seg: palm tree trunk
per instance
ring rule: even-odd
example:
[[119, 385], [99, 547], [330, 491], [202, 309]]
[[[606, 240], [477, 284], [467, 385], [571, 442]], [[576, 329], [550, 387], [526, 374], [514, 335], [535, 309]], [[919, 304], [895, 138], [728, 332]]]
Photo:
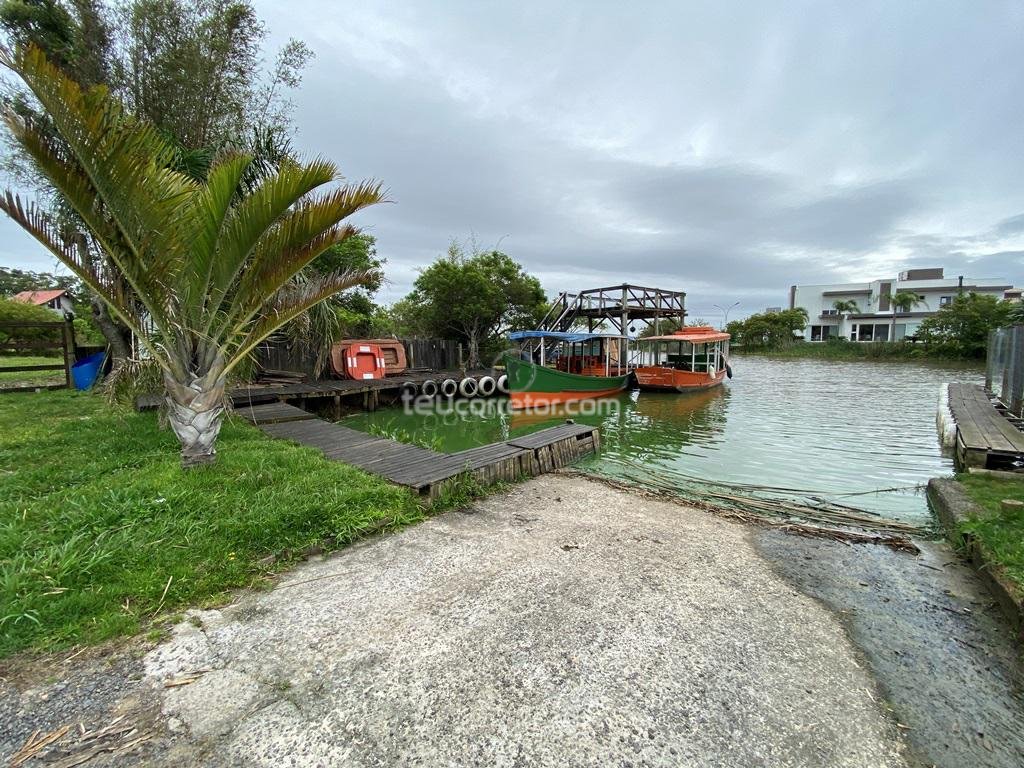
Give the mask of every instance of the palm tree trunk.
[[180, 382], [165, 374], [166, 398], [169, 422], [181, 445], [181, 464], [184, 469], [215, 462], [215, 445], [222, 423], [225, 410], [224, 402], [226, 377], [216, 371], [210, 371], [204, 376], [191, 378], [189, 382]]
[[129, 339], [129, 331], [112, 317], [106, 305], [100, 297], [93, 294], [90, 298], [90, 307], [97, 326], [107, 342], [112, 360], [112, 367], [115, 371], [131, 356], [131, 345]]

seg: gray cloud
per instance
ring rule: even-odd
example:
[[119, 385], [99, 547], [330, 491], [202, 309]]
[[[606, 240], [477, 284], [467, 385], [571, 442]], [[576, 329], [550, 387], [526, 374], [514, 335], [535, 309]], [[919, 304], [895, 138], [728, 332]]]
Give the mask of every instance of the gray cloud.
[[[1024, 11], [1012, 1], [985, 5], [791, 2], [772, 8], [744, 3], [646, 4], [642, 11], [611, 3], [366, 3], [341, 9], [323, 0], [257, 3], [277, 42], [293, 35], [309, 41], [318, 55], [295, 102], [299, 147], [335, 158], [349, 178], [374, 177], [385, 181], [395, 202], [360, 216], [390, 263], [384, 301], [403, 296], [416, 274], [454, 238], [474, 237], [482, 247], [500, 246], [540, 276], [549, 292], [629, 280], [688, 290], [692, 310], [711, 318], [714, 304], [741, 300], [747, 312], [783, 303], [790, 283], [871, 279], [917, 265], [945, 265], [948, 271], [1024, 284], [1024, 195], [1018, 186], [1024, 167], [1023, 71], [1017, 61]], [[0, 228], [0, 263], [52, 264], [5, 222]]]

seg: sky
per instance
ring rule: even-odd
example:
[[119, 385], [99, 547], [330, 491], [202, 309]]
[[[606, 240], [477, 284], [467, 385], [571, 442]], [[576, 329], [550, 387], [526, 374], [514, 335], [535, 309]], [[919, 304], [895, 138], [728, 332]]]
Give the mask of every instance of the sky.
[[[786, 303], [789, 285], [871, 280], [913, 267], [945, 266], [947, 276], [1001, 279], [1024, 286], [1024, 4], [1017, 2], [636, 2], [460, 2], [255, 0], [269, 31], [268, 56], [290, 36], [306, 41], [317, 54], [293, 98], [297, 148], [334, 159], [349, 180], [373, 178], [385, 183], [392, 203], [362, 212], [354, 221], [376, 237], [388, 280], [378, 297], [387, 304], [404, 296], [420, 271], [456, 240], [484, 249], [500, 248], [538, 277], [549, 294], [627, 282], [687, 291], [690, 315], [718, 322], [724, 308], [739, 302], [730, 319]], [[5, 218], [0, 224], [0, 265], [52, 270], [55, 262]]]

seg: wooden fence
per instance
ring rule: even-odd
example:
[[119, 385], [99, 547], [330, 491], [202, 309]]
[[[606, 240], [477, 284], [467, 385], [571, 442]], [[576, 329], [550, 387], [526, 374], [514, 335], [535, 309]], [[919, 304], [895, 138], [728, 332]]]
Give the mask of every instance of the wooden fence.
[[75, 360], [75, 342], [73, 324], [70, 319], [64, 321], [42, 322], [30, 322], [20, 321], [0, 322], [0, 357], [7, 358], [28, 356], [43, 357], [55, 356], [55, 363], [49, 364], [7, 365], [0, 363], [0, 373], [33, 373], [51, 371], [62, 371], [64, 375], [64, 384], [46, 383], [35, 384], [28, 382], [32, 377], [26, 377], [25, 381], [18, 379], [8, 381], [6, 376], [0, 382], [0, 392], [31, 391], [43, 388], [63, 388], [72, 386], [71, 367]]
[[1012, 414], [1024, 418], [1024, 324], [993, 330], [989, 337], [986, 371], [986, 389], [994, 393]]
[[[262, 370], [286, 371], [305, 374], [310, 380], [330, 377], [330, 370], [324, 370], [317, 376], [316, 365], [316, 355], [303, 345], [291, 344], [285, 341], [275, 340], [262, 343], [255, 352], [256, 361]], [[453, 370], [460, 368], [462, 364], [462, 356], [460, 345], [453, 340], [431, 339], [400, 339], [406, 351], [408, 369]]]

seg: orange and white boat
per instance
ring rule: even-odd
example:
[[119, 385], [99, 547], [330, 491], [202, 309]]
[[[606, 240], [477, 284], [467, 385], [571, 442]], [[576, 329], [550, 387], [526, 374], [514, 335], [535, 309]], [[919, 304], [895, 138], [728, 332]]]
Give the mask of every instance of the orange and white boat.
[[678, 391], [699, 390], [721, 385], [727, 376], [731, 378], [732, 372], [728, 360], [730, 335], [708, 326], [694, 326], [683, 328], [669, 335], [640, 338], [635, 341], [640, 350], [640, 364], [633, 370], [640, 389], [664, 391]]
[[371, 350], [361, 351], [363, 347], [371, 347], [379, 362], [380, 374], [377, 378], [400, 374], [407, 369], [407, 357], [403, 343], [396, 339], [348, 339], [333, 343], [330, 353], [330, 365], [333, 374], [340, 377], [360, 379], [366, 378], [364, 374], [369, 371], [368, 361], [356, 358], [367, 355]]

